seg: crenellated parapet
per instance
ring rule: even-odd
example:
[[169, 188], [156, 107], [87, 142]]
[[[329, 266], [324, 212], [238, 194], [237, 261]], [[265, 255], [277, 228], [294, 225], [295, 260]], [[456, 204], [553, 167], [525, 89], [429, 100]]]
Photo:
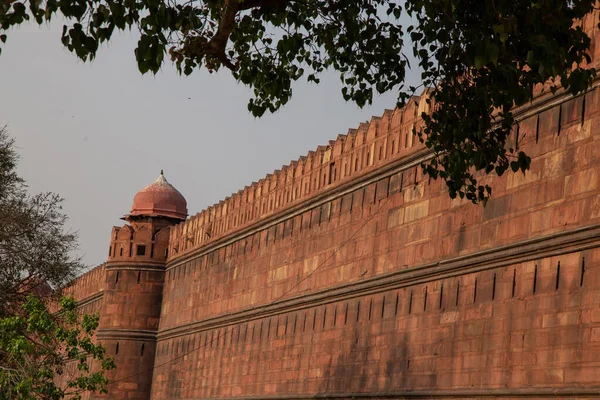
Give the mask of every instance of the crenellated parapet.
[[421, 122], [420, 116], [428, 107], [423, 94], [408, 102], [405, 107], [385, 111], [381, 117], [372, 117], [370, 121], [362, 123], [355, 129], [349, 129], [346, 135], [338, 135], [336, 139], [311, 151], [252, 184], [172, 228], [168, 247], [169, 259], [173, 259], [271, 216], [288, 208], [326, 193], [347, 182], [357, 178], [396, 160], [421, 151], [424, 147], [413, 133]]
[[[320, 146], [263, 178], [172, 228], [169, 244], [169, 259], [174, 259], [235, 232], [242, 230], [300, 203], [317, 197], [361, 176], [424, 150], [424, 146], [412, 132], [420, 128], [422, 112], [428, 113], [431, 105], [426, 102], [427, 89], [418, 96], [414, 96], [404, 107], [386, 111], [379, 117], [375, 117], [331, 141], [326, 145]], [[578, 23], [592, 39], [591, 52], [593, 66], [597, 67], [600, 59], [600, 46], [596, 45], [600, 32], [597, 25], [598, 11], [594, 11]], [[534, 98], [550, 97], [550, 83], [534, 87]]]
[[131, 224], [125, 224], [120, 227], [115, 226], [112, 230], [108, 256], [108, 261], [155, 261], [164, 262], [167, 257], [170, 227], [141, 222], [134, 222]]
[[[66, 296], [72, 296], [77, 300], [81, 307], [86, 307], [87, 303], [92, 303], [101, 298], [105, 288], [105, 279], [106, 273], [105, 264], [103, 263], [78, 277], [68, 284], [62, 289], [62, 294]], [[99, 310], [99, 303], [91, 307], [94, 310], [83, 309], [84, 312]]]

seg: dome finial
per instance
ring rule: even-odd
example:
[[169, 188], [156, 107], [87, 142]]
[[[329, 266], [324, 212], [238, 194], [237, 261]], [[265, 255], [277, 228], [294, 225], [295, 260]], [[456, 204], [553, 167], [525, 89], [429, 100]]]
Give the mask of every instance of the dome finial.
[[163, 174], [163, 168], [162, 170], [161, 168], [160, 173], [161, 176], [165, 174]]

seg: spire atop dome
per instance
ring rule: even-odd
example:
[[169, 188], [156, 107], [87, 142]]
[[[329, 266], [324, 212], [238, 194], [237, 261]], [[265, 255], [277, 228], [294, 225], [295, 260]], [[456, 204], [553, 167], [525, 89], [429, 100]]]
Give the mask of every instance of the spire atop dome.
[[140, 190], [135, 196], [130, 216], [146, 216], [159, 217], [159, 216], [179, 219], [184, 220], [187, 216], [187, 202], [180, 192], [169, 183], [164, 176], [162, 168], [159, 176], [154, 182]]

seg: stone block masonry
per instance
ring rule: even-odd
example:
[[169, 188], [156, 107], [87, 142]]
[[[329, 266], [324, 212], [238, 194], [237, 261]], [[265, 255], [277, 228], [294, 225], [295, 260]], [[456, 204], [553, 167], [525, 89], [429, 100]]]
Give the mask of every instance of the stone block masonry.
[[[474, 398], [494, 396], [503, 398], [600, 397], [598, 320], [593, 315], [600, 304], [599, 236], [598, 189], [600, 166], [596, 149], [600, 149], [598, 89], [581, 98], [567, 98], [545, 109], [542, 101], [526, 111], [531, 114], [521, 119], [522, 149], [532, 157], [532, 170], [526, 173], [484, 178], [494, 189], [494, 197], [485, 208], [449, 198], [442, 183], [423, 178], [417, 164], [425, 155], [415, 144], [406, 155], [320, 193], [294, 207], [294, 203], [228, 234], [214, 237], [171, 256], [167, 265], [156, 359], [152, 389], [152, 399], [248, 398], [299, 399], [317, 397], [332, 398]], [[569, 107], [576, 119], [554, 119], [553, 124], [539, 124], [537, 119]], [[194, 234], [192, 218], [172, 232], [171, 247], [182, 241], [176, 234]]]
[[[98, 338], [105, 341], [118, 366], [108, 399], [332, 399], [569, 398], [600, 399], [600, 91], [597, 82], [589, 92], [574, 98], [564, 93], [550, 94], [540, 87], [532, 104], [514, 111], [519, 122], [508, 143], [532, 156], [530, 172], [480, 177], [494, 189], [487, 207], [449, 198], [443, 183], [423, 177], [419, 164], [432, 155], [412, 135], [412, 128], [420, 125], [426, 94], [402, 109], [390, 110], [255, 183], [195, 216], [177, 222], [155, 213], [135, 216], [130, 225], [114, 229], [102, 289], [77, 283], [76, 297], [101, 299], [102, 324]], [[593, 15], [581, 25], [594, 39], [598, 34]], [[185, 200], [177, 199], [177, 215], [185, 215]]]

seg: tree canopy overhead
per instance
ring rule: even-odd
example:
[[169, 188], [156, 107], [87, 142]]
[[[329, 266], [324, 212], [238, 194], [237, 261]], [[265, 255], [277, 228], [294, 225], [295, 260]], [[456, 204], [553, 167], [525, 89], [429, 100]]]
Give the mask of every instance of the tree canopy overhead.
[[[440, 177], [446, 181], [450, 195], [465, 197], [474, 202], [487, 200], [492, 188], [479, 184], [475, 171], [502, 173], [510, 169], [525, 171], [531, 160], [522, 152], [505, 147], [515, 121], [510, 109], [531, 101], [534, 85], [556, 81], [572, 93], [579, 93], [589, 86], [596, 73], [595, 69], [586, 67], [591, 40], [576, 22], [594, 10], [595, 0], [190, 0], [0, 0], [0, 41], [5, 42], [8, 29], [33, 18], [39, 25], [61, 13], [70, 23], [63, 28], [61, 43], [83, 60], [93, 60], [101, 44], [110, 40], [115, 30], [138, 29], [141, 35], [135, 53], [140, 73], [158, 72], [167, 54], [181, 73], [188, 75], [201, 68], [213, 71], [225, 68], [237, 80], [251, 87], [255, 95], [249, 100], [248, 109], [255, 116], [276, 111], [291, 99], [293, 82], [303, 79], [317, 83], [322, 72], [331, 68], [339, 73], [344, 99], [362, 106], [370, 103], [376, 93], [396, 92], [400, 104], [410, 99], [417, 89], [404, 84], [410, 54], [418, 61], [423, 86], [430, 89], [429, 100], [436, 104], [430, 115], [423, 115], [425, 126], [418, 134], [436, 156], [422, 168], [433, 178]], [[410, 34], [410, 44], [403, 41], [404, 34]]]

